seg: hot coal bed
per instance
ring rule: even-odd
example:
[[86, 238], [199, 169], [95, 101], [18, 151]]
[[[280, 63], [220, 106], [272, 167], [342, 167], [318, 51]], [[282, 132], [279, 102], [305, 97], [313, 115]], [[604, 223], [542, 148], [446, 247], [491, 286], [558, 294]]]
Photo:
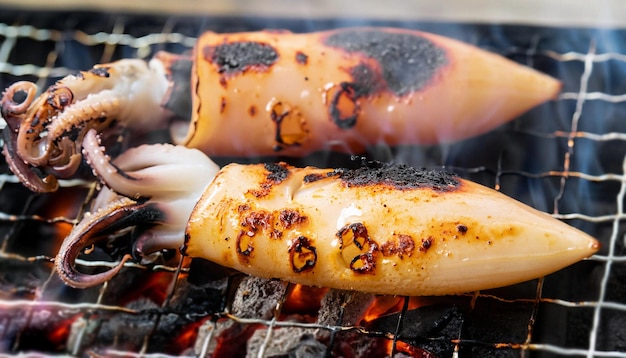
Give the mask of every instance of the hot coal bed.
[[[176, 253], [166, 252], [150, 265], [131, 264], [103, 286], [82, 290], [66, 287], [55, 274], [51, 260], [94, 191], [88, 183], [70, 183], [55, 194], [32, 195], [17, 182], [3, 162], [0, 196], [0, 351], [10, 355], [22, 354], [96, 356], [236, 356], [301, 357], [336, 356], [497, 357], [590, 355], [613, 356], [626, 351], [626, 308], [623, 209], [625, 191], [626, 115], [626, 30], [602, 29], [336, 19], [317, 20], [254, 18], [221, 18], [61, 12], [31, 12], [0, 9], [0, 88], [19, 80], [37, 81], [43, 87], [66, 74], [120, 58], [148, 58], [156, 51], [187, 52], [196, 36], [205, 30], [227, 32], [280, 28], [298, 32], [367, 25], [413, 28], [460, 39], [552, 75], [564, 83], [559, 98], [534, 109], [513, 121], [479, 137], [448, 145], [421, 147], [376, 147], [358, 155], [366, 158], [430, 168], [442, 168], [491, 187], [588, 232], [602, 242], [602, 248], [596, 256], [545, 278], [495, 290], [444, 297], [395, 297], [290, 285], [283, 282], [236, 275], [201, 260], [179, 262]], [[285, 160], [295, 165], [346, 167], [360, 165], [352, 156], [323, 151], [304, 158], [216, 158], [221, 165], [231, 161], [248, 162]], [[108, 247], [95, 247], [85, 264], [97, 272], [120, 253]]]

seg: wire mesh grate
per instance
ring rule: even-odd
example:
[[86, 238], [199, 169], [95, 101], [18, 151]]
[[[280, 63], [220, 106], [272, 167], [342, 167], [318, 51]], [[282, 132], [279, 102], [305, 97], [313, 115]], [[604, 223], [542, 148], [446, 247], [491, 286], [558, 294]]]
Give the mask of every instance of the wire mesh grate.
[[[604, 248], [592, 258], [546, 278], [510, 287], [461, 296], [469, 309], [463, 312], [463, 327], [454, 338], [445, 338], [445, 353], [452, 356], [564, 356], [617, 357], [626, 355], [626, 293], [624, 287], [626, 234], [622, 222], [626, 215], [623, 209], [626, 186], [626, 83], [620, 79], [626, 72], [626, 48], [619, 46], [626, 36], [623, 30], [600, 30], [438, 23], [414, 23], [367, 20], [312, 20], [284, 19], [149, 17], [135, 15], [7, 11], [0, 15], [0, 88], [19, 80], [35, 81], [41, 88], [70, 73], [122, 57], [148, 58], [159, 49], [178, 53], [191, 49], [199, 32], [209, 29], [224, 32], [278, 27], [301, 31], [365, 24], [411, 27], [459, 38], [553, 75], [563, 81], [563, 90], [557, 101], [536, 108], [515, 121], [481, 137], [446, 146], [385, 148], [367, 153], [376, 159], [409, 163], [415, 166], [442, 166], [491, 187], [597, 236]], [[85, 181], [63, 181], [62, 195], [32, 195], [22, 188], [3, 163], [0, 179], [0, 219], [3, 238], [0, 253], [0, 350], [17, 356], [24, 351], [38, 351], [45, 354], [83, 354], [103, 322], [116, 316], [139, 317], [146, 321], [133, 326], [143, 342], [137, 347], [112, 344], [105, 352], [108, 356], [193, 356], [206, 354], [216, 334], [217, 318], [266, 329], [257, 356], [268, 352], [270, 341], [281, 328], [328, 331], [335, 345], [344, 332], [383, 337], [394, 344], [412, 324], [406, 304], [399, 312], [395, 329], [383, 330], [356, 324], [324, 324], [280, 319], [280, 308], [287, 298], [286, 292], [271, 318], [249, 318], [220, 308], [204, 314], [205, 306], [182, 313], [174, 302], [198, 303], [197, 296], [184, 300], [177, 296], [191, 292], [177, 287], [178, 277], [190, 275], [187, 266], [126, 264], [127, 270], [142, 271], [141, 280], [158, 274], [167, 289], [158, 294], [143, 286], [147, 296], [163, 295], [150, 304], [136, 306], [124, 297], [119, 300], [117, 282], [84, 293], [68, 289], [56, 278], [51, 264], [59, 241], [75, 223], [94, 187]], [[185, 345], [173, 348], [155, 340], [155, 334], [168, 325], [184, 331], [189, 323], [192, 333]], [[104, 261], [81, 261], [81, 265], [99, 267], [111, 264]], [[183, 323], [171, 321], [171, 315], [186, 316]], [[57, 17], [64, 16], [71, 25], [58, 25]], [[43, 347], [28, 341], [39, 339], [46, 342]], [[328, 157], [302, 159], [326, 162]], [[200, 322], [208, 333], [201, 336]], [[442, 337], [422, 337], [436, 342]], [[129, 283], [124, 289], [138, 288]]]

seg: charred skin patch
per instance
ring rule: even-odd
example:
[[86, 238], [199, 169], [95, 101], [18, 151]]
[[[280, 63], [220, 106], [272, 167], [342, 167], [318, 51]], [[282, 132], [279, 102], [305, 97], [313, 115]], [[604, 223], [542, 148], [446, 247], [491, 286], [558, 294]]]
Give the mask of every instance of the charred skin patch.
[[430, 237], [422, 239], [422, 240], [421, 244], [418, 250], [421, 252], [426, 252], [432, 245], [434, 241], [434, 238]]
[[54, 109], [54, 110], [59, 111], [63, 110], [64, 108], [72, 103], [74, 99], [74, 94], [69, 88], [65, 87], [60, 87], [54, 86], [48, 91], [49, 95], [46, 100], [46, 103]]
[[316, 249], [308, 238], [304, 236], [300, 236], [294, 240], [293, 240], [289, 248], [289, 253], [292, 269], [295, 273], [299, 273], [311, 270], [315, 267], [317, 260], [317, 256]]
[[282, 181], [286, 180], [289, 175], [289, 171], [285, 163], [267, 163], [263, 165], [268, 172], [267, 176], [267, 180], [272, 182], [275, 184], [280, 184]]
[[104, 66], [100, 66], [100, 67], [93, 68], [89, 70], [88, 69], [88, 73], [95, 75], [99, 77], [107, 78], [110, 77], [109, 67]]
[[248, 230], [248, 235], [253, 236], [260, 230], [269, 230], [273, 225], [273, 216], [271, 213], [264, 211], [253, 211], [250, 212], [242, 218], [241, 225], [243, 228]]
[[377, 185], [387, 185], [399, 190], [407, 190], [428, 188], [440, 192], [449, 192], [459, 188], [461, 183], [456, 175], [444, 171], [434, 170], [417, 169], [403, 164], [391, 164], [379, 162], [368, 162], [363, 166], [356, 169], [338, 169], [327, 174], [329, 176], [337, 176], [342, 180], [343, 184], [349, 187], [357, 187]]
[[309, 174], [305, 175], [303, 179], [303, 183], [312, 183], [329, 177], [329, 175], [327, 174], [315, 173], [317, 174]]
[[254, 70], [260, 72], [264, 72], [276, 62], [278, 58], [278, 53], [273, 47], [267, 44], [259, 42], [234, 42], [232, 43], [226, 43], [215, 46], [204, 46], [203, 51], [204, 59], [216, 65], [219, 73], [227, 75], [234, 75], [242, 73], [249, 70]]
[[329, 98], [329, 112], [331, 120], [341, 129], [349, 129], [356, 125], [360, 110], [359, 99], [370, 95], [384, 89], [384, 82], [376, 70], [365, 64], [359, 64], [351, 69], [350, 72], [354, 82], [342, 82], [330, 89], [327, 94]]
[[297, 51], [296, 54], [295, 58], [297, 63], [302, 65], [306, 65], [308, 62], [308, 56], [304, 53], [301, 51]]
[[294, 227], [306, 223], [308, 220], [308, 216], [302, 215], [299, 211], [292, 209], [284, 209], [279, 212], [278, 217], [278, 221], [281, 226], [285, 229], [290, 229]]
[[183, 245], [180, 250], [182, 255], [187, 255], [186, 251], [189, 245], [191, 238], [191, 236], [186, 232], [184, 236], [184, 240]]
[[236, 248], [237, 256], [241, 262], [247, 264], [251, 255], [254, 250], [253, 243], [253, 236], [249, 236], [249, 231], [241, 230], [237, 237], [236, 244]]
[[274, 185], [278, 185], [283, 181], [289, 176], [289, 170], [286, 164], [281, 162], [282, 163], [268, 163], [264, 164], [264, 168], [266, 169], [267, 173], [265, 180], [261, 182], [258, 189], [253, 189], [249, 190], [249, 193], [258, 198], [268, 195]]
[[463, 235], [467, 233], [468, 229], [468, 227], [466, 225], [462, 224], [458, 224], [457, 227], [456, 226], [458, 232]]
[[271, 107], [269, 112], [270, 118], [275, 125], [275, 139], [276, 144], [274, 148], [275, 151], [280, 151], [286, 146], [299, 146], [306, 138], [308, 132], [305, 127], [302, 113], [298, 109], [297, 107], [293, 107], [288, 104], [281, 101], [276, 101]]
[[239, 205], [237, 209], [241, 216], [240, 223], [241, 230], [237, 236], [236, 247], [237, 256], [242, 263], [247, 263], [254, 250], [254, 238], [259, 231], [269, 231], [273, 225], [273, 216], [271, 213], [264, 211], [250, 211], [250, 206], [246, 204], [242, 205]]
[[249, 115], [252, 117], [256, 116], [257, 110], [256, 106], [252, 105], [251, 105], [248, 110]]
[[379, 251], [378, 244], [369, 237], [366, 227], [361, 223], [354, 223], [341, 228], [336, 235], [340, 242], [339, 248], [342, 257], [347, 266], [354, 272], [360, 274], [373, 273], [376, 267], [376, 253]]
[[380, 69], [384, 86], [398, 96], [402, 96], [425, 88], [433, 79], [441, 68], [449, 63], [444, 50], [425, 37], [415, 34], [393, 32], [372, 29], [367, 31], [359, 30], [350, 30], [334, 32], [324, 40], [324, 45], [343, 50], [349, 53], [358, 53], [376, 61]]
[[221, 98], [220, 109], [220, 114], [223, 114], [226, 108], [227, 102], [226, 98], [224, 97]]
[[404, 255], [411, 257], [415, 249], [415, 243], [411, 235], [404, 234], [400, 234], [395, 236], [381, 245], [380, 250], [383, 256], [398, 256], [401, 260]]

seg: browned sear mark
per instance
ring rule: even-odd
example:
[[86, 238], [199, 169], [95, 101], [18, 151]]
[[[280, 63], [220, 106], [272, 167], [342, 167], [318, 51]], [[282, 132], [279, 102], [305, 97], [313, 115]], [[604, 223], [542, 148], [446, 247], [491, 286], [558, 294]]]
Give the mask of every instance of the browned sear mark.
[[87, 71], [91, 74], [101, 77], [106, 78], [110, 77], [109, 67], [105, 66], [99, 66], [101, 67], [96, 67], [89, 70]]
[[317, 256], [316, 249], [308, 238], [304, 236], [300, 236], [291, 243], [289, 249], [290, 261], [292, 266], [292, 270], [296, 273], [299, 273], [313, 269], [317, 261]]
[[226, 108], [226, 106], [227, 102], [225, 97], [223, 97], [221, 98], [220, 109], [220, 114], [223, 114]]
[[298, 211], [293, 209], [284, 209], [280, 211], [278, 216], [280, 225], [285, 229], [291, 229], [291, 228], [304, 223], [308, 220], [308, 217], [303, 215]]
[[429, 237], [427, 238], [423, 238], [422, 241], [421, 245], [418, 250], [421, 252], [426, 252], [432, 245], [434, 240], [433, 237]]
[[254, 250], [253, 243], [253, 237], [249, 235], [250, 232], [245, 230], [241, 230], [237, 236], [236, 245], [236, 249], [238, 256], [241, 262], [248, 264], [249, 258]]
[[270, 111], [270, 118], [275, 125], [275, 131], [274, 140], [276, 143], [273, 150], [279, 151], [286, 147], [300, 146], [306, 138], [308, 132], [306, 128], [304, 119], [302, 114], [297, 107], [293, 107], [288, 104], [281, 101], [278, 101], [271, 106]]
[[241, 226], [248, 230], [248, 235], [252, 236], [260, 230], [266, 230], [270, 229], [273, 225], [273, 217], [271, 213], [264, 211], [252, 211], [242, 219]]
[[251, 105], [248, 110], [249, 115], [252, 117], [256, 116], [257, 110], [256, 106], [252, 105]]
[[354, 82], [342, 82], [329, 91], [328, 96], [330, 99], [329, 113], [332, 121], [341, 129], [349, 129], [356, 125], [360, 111], [359, 100], [379, 91], [383, 82], [376, 70], [364, 63], [362, 63], [351, 69], [351, 76]]
[[415, 243], [413, 239], [410, 235], [404, 234], [400, 234], [395, 236], [381, 245], [380, 250], [383, 256], [391, 256], [396, 255], [402, 259], [404, 255], [411, 257], [415, 248]]
[[[73, 92], [69, 88], [65, 87], [60, 87], [54, 86], [49, 90], [50, 94], [46, 100], [46, 103], [51, 106], [55, 110], [60, 111], [73, 102], [74, 96]], [[38, 117], [34, 117], [31, 126], [37, 126], [40, 122]]]
[[289, 170], [286, 163], [266, 163], [264, 166], [267, 171], [266, 179], [260, 183], [258, 189], [252, 189], [247, 191], [252, 195], [258, 198], [268, 195], [274, 185], [280, 184], [283, 181], [289, 176]]
[[379, 251], [378, 244], [369, 237], [366, 227], [361, 223], [354, 223], [344, 227], [338, 231], [336, 235], [340, 241], [340, 249], [342, 257], [349, 268], [356, 273], [373, 273], [376, 266], [376, 253]]
[[308, 61], [308, 56], [304, 53], [301, 51], [297, 51], [295, 56], [297, 64], [306, 65]]

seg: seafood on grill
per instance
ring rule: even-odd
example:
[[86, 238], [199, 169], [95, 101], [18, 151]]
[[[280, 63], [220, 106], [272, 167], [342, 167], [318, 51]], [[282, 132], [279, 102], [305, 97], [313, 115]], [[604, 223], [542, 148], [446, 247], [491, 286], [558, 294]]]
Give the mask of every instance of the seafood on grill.
[[371, 145], [430, 144], [460, 140], [486, 132], [541, 103], [554, 98], [560, 90], [560, 81], [502, 57], [452, 39], [413, 30], [386, 28], [349, 28], [302, 34], [279, 31], [268, 31], [220, 34], [209, 32], [200, 37], [192, 55], [158, 53], [149, 63], [135, 58], [96, 66], [92, 69], [62, 79], [38, 96], [36, 85], [25, 82], [15, 83], [6, 90], [1, 101], [2, 114], [8, 125], [4, 133], [4, 154], [12, 170], [32, 191], [45, 192], [57, 190], [57, 178], [68, 178], [74, 175], [82, 159], [80, 145], [85, 132], [92, 128], [104, 135], [118, 133], [122, 127], [136, 133], [162, 128], [170, 128], [172, 142], [199, 149], [210, 156], [301, 156], [318, 150], [332, 150], [356, 153]]
[[164, 248], [176, 249], [193, 258], [201, 258], [255, 276], [280, 279], [301, 284], [394, 295], [444, 295], [493, 288], [521, 282], [549, 274], [589, 256], [598, 250], [599, 243], [588, 235], [562, 222], [493, 190], [442, 171], [418, 170], [408, 166], [372, 162], [355, 169], [296, 168], [284, 163], [240, 165], [230, 164], [220, 169], [202, 153], [194, 149], [171, 145], [141, 146], [130, 150], [111, 162], [100, 145], [95, 131], [91, 130], [84, 138], [84, 154], [96, 175], [109, 188], [101, 193], [91, 214], [87, 214], [64, 241], [56, 260], [57, 271], [69, 286], [88, 287], [105, 281], [117, 273], [128, 256], [114, 269], [91, 276], [78, 271], [74, 262], [83, 249], [120, 231], [134, 228], [132, 253], [139, 259]]

